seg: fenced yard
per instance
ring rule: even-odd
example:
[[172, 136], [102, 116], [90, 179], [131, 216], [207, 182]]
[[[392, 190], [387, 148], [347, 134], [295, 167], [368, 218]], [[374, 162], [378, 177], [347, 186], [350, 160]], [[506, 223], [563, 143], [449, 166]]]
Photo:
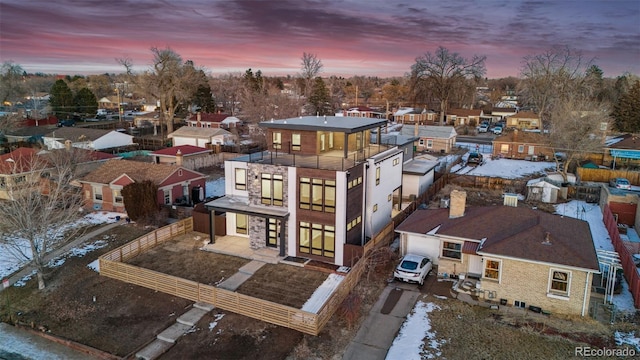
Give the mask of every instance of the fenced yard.
[[[339, 307], [343, 301], [359, 281], [366, 267], [367, 253], [351, 268], [335, 291], [316, 314], [273, 302], [268, 301], [194, 281], [125, 263], [129, 260], [175, 238], [193, 230], [193, 218], [187, 218], [140, 237], [100, 257], [100, 275], [115, 279], [197, 302], [205, 302], [224, 310], [317, 336]], [[388, 244], [393, 238], [393, 223], [390, 223], [380, 235], [371, 240], [367, 250]]]

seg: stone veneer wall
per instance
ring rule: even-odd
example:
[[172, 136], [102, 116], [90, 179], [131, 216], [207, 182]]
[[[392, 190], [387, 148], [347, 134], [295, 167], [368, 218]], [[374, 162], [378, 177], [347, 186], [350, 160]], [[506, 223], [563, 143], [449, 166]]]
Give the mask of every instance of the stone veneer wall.
[[[261, 173], [279, 174], [283, 176], [283, 206], [274, 206], [286, 210], [288, 201], [288, 170], [286, 166], [278, 166], [252, 163], [248, 163], [247, 178], [247, 187], [250, 206], [263, 207], [270, 207], [274, 205], [265, 205], [261, 203]], [[250, 247], [254, 249], [266, 248], [266, 233], [267, 219], [254, 216], [249, 216], [248, 230]], [[286, 243], [286, 228], [281, 227], [281, 231], [285, 231], [285, 245]], [[278, 246], [280, 246], [280, 239], [278, 239]]]

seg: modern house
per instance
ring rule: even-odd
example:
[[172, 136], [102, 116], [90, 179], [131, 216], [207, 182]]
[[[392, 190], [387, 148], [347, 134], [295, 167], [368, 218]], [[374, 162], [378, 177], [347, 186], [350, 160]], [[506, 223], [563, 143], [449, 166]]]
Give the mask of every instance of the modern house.
[[231, 141], [232, 135], [229, 131], [218, 128], [207, 128], [184, 126], [169, 134], [168, 137], [173, 140], [173, 146], [190, 145], [205, 148], [208, 146], [217, 144], [221, 145]]
[[401, 130], [401, 135], [413, 135], [414, 137], [418, 137], [419, 140], [415, 142], [416, 150], [419, 151], [426, 151], [443, 153], [447, 153], [451, 152], [455, 145], [457, 136], [457, 132], [453, 126], [414, 125], [404, 125]]
[[129, 184], [149, 180], [158, 186], [157, 199], [158, 206], [177, 204], [190, 204], [193, 188], [205, 188], [205, 175], [179, 166], [138, 162], [126, 160], [110, 160], [105, 163], [79, 180], [82, 185], [84, 195], [85, 207], [94, 210], [126, 212], [124, 201], [122, 195], [122, 189]]
[[228, 129], [236, 127], [242, 123], [242, 121], [236, 117], [227, 114], [213, 113], [202, 113], [198, 112], [197, 114], [190, 114], [185, 120], [185, 121], [189, 127], [213, 128], [217, 128]]
[[395, 229], [400, 235], [400, 251], [402, 255], [412, 253], [428, 256], [438, 268], [438, 275], [478, 279], [474, 289], [476, 294], [484, 299], [524, 308], [528, 306], [550, 312], [583, 316], [587, 314], [593, 276], [599, 273], [599, 263], [588, 222], [522, 207], [504, 206], [465, 207], [466, 192], [454, 190], [450, 196], [450, 208], [417, 210]]
[[541, 160], [553, 160], [554, 152], [547, 137], [538, 133], [516, 130], [507, 132], [493, 140], [493, 156], [514, 159]]
[[[279, 255], [306, 258], [339, 265], [350, 265], [363, 253], [363, 245], [390, 223], [393, 208], [402, 196], [402, 174], [403, 152], [397, 146], [382, 144], [379, 137], [376, 145], [370, 142], [371, 131], [375, 129], [379, 135], [387, 119], [331, 116], [322, 117], [308, 116], [304, 117], [267, 121], [258, 124], [266, 131], [268, 151], [246, 155], [225, 162], [225, 196], [207, 203], [208, 211], [226, 214], [226, 235], [249, 239], [249, 246], [254, 249], [271, 248], [279, 250]], [[210, 241], [215, 241], [215, 223], [211, 215]]]
[[67, 141], [71, 141], [71, 146], [81, 148], [93, 150], [99, 150], [123, 147], [134, 145], [133, 136], [113, 130], [108, 130], [73, 127], [62, 127], [54, 130], [43, 136], [43, 141], [48, 150], [55, 149], [61, 149], [67, 147]]

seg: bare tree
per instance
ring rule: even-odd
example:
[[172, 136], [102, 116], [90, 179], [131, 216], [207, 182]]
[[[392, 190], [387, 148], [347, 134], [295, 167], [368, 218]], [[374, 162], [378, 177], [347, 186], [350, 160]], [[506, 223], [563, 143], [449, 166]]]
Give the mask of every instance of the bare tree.
[[445, 115], [448, 108], [449, 101], [453, 95], [455, 87], [466, 79], [482, 77], [486, 72], [485, 64], [486, 56], [482, 56], [474, 55], [471, 60], [466, 59], [457, 53], [453, 53], [441, 46], [433, 54], [429, 52], [422, 56], [416, 58], [416, 63], [411, 66], [412, 79], [414, 79], [413, 90], [424, 89], [424, 84], [427, 83], [433, 94], [440, 102], [440, 123], [444, 124]]
[[46, 287], [45, 255], [79, 233], [83, 229], [73, 224], [84, 214], [80, 211], [82, 204], [81, 188], [70, 185], [79, 170], [78, 165], [88, 153], [80, 149], [63, 149], [39, 155], [35, 153], [14, 158], [10, 163], [12, 176], [6, 178], [5, 186], [12, 199], [0, 201], [0, 238], [6, 249], [18, 260], [31, 262], [35, 267], [39, 290]]
[[[579, 161], [587, 159], [590, 154], [601, 152], [607, 129], [611, 121], [609, 108], [602, 103], [597, 102], [586, 96], [572, 96], [556, 104], [551, 110], [550, 116], [553, 120], [550, 124], [549, 136], [554, 152], [563, 154], [555, 157], [560, 172], [566, 183], [568, 171]], [[562, 158], [562, 164], [559, 163]]]
[[[183, 62], [182, 57], [169, 47], [161, 49], [152, 46], [151, 51], [153, 54], [153, 62], [151, 70], [135, 77], [137, 88], [145, 92], [150, 96], [159, 101], [160, 105], [160, 116], [162, 123], [166, 124], [167, 128], [167, 134], [173, 132], [174, 118], [177, 109], [182, 105], [187, 105], [195, 95], [199, 85], [208, 85], [201, 82], [206, 80], [201, 75], [200, 70], [195, 67], [192, 61]], [[120, 64], [124, 66], [130, 78], [133, 78], [132, 67], [132, 63], [130, 59], [117, 59]]]
[[576, 95], [582, 95], [584, 88], [584, 74], [592, 61], [585, 61], [581, 53], [568, 47], [555, 47], [540, 54], [525, 56], [521, 75], [523, 79], [519, 85], [519, 92], [524, 102], [534, 106], [540, 116], [540, 128], [544, 130], [546, 122], [550, 121], [554, 106], [566, 101]]
[[312, 85], [313, 80], [318, 76], [322, 69], [323, 65], [320, 59], [314, 54], [303, 52], [301, 59], [301, 65], [302, 77], [305, 81], [305, 97], [308, 98], [311, 91]]

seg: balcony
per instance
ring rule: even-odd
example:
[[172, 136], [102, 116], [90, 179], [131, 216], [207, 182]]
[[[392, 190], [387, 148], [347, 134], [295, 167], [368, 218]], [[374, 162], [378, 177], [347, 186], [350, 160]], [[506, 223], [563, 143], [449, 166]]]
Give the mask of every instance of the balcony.
[[372, 144], [358, 151], [350, 151], [345, 158], [343, 150], [331, 150], [319, 155], [303, 155], [280, 152], [258, 152], [237, 157], [230, 160], [244, 162], [297, 167], [332, 170], [337, 171], [345, 171], [363, 162], [369, 158], [394, 147], [396, 145]]

